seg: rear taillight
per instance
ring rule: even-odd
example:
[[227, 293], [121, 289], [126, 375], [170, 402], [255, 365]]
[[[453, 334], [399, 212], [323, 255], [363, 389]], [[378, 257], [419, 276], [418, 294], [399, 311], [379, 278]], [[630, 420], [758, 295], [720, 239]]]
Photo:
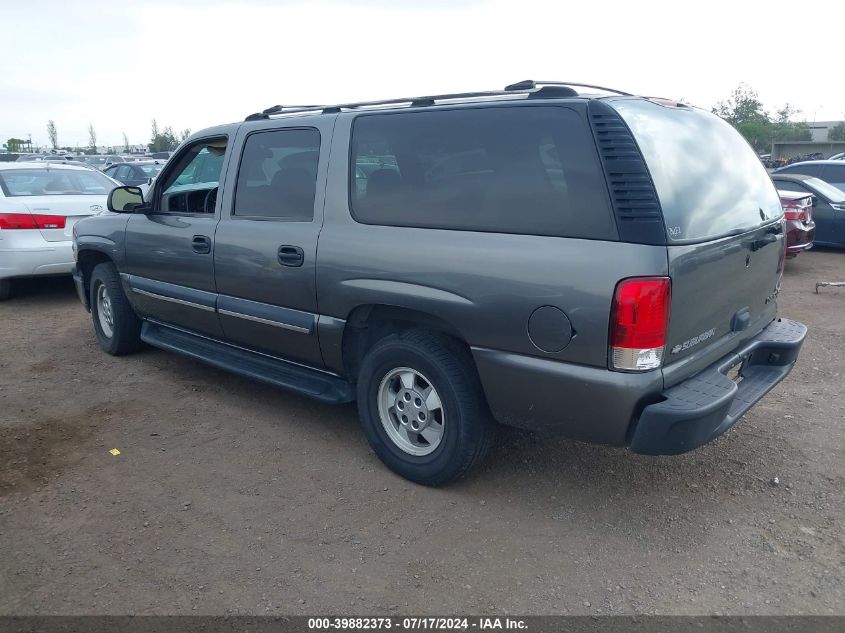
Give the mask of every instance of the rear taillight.
[[784, 215], [787, 220], [798, 220], [804, 222], [808, 220], [808, 213], [812, 206], [806, 204], [801, 201], [788, 201], [783, 203]]
[[616, 286], [612, 308], [609, 336], [612, 368], [617, 370], [640, 371], [655, 369], [661, 366], [662, 362], [670, 311], [671, 293], [671, 280], [666, 277], [641, 277], [622, 280]]
[[34, 217], [30, 214], [26, 213], [0, 213], [0, 230], [25, 229], [35, 229], [37, 228]]
[[64, 229], [66, 224], [66, 217], [55, 215], [34, 215], [26, 213], [0, 213], [0, 230], [27, 229]]

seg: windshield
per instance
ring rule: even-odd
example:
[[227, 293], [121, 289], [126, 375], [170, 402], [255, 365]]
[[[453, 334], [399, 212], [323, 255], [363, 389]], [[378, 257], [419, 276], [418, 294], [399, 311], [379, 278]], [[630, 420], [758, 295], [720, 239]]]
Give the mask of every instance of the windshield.
[[88, 170], [56, 169], [43, 168], [45, 169], [24, 169], [4, 170], [0, 171], [0, 185], [6, 197], [60, 195], [106, 195], [115, 187], [114, 183], [108, 178], [100, 173]]
[[753, 150], [738, 132], [717, 116], [696, 108], [663, 106], [641, 99], [618, 99], [611, 103], [631, 129], [648, 165], [662, 207], [668, 238], [673, 242], [704, 241], [752, 229], [781, 216], [783, 212], [777, 193], [765, 169]]

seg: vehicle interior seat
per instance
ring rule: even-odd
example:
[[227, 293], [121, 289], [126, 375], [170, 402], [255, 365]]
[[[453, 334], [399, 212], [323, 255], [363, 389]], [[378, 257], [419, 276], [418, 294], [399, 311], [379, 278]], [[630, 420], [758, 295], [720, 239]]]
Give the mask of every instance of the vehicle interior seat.
[[312, 217], [316, 189], [316, 174], [311, 174], [303, 166], [279, 170], [273, 177], [268, 192], [272, 201], [272, 208], [276, 209], [280, 207], [284, 210], [281, 215], [285, 217]]

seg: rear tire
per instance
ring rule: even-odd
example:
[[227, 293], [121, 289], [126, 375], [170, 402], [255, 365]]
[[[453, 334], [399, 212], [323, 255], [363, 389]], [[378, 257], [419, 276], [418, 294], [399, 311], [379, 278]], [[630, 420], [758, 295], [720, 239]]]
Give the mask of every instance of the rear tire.
[[131, 353], [141, 348], [142, 344], [140, 337], [141, 321], [134, 312], [123, 290], [117, 270], [112, 262], [104, 262], [96, 266], [91, 274], [89, 299], [96, 338], [102, 349], [112, 355], [118, 356]]
[[426, 486], [440, 486], [463, 477], [483, 458], [492, 444], [496, 428], [468, 349], [453, 339], [423, 330], [412, 330], [388, 336], [377, 343], [364, 358], [358, 380], [358, 409], [363, 430], [376, 455], [392, 470], [407, 479]]
[[0, 279], [0, 301], [8, 300], [11, 296], [11, 280], [7, 279]]

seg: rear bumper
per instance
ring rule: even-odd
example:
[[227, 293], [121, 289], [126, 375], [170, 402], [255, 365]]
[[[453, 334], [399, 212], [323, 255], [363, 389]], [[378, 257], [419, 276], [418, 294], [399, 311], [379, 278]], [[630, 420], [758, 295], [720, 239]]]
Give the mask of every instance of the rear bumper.
[[0, 279], [5, 278], [69, 274], [74, 264], [74, 259], [71, 242], [47, 242], [39, 237], [26, 244], [9, 244], [8, 240], [0, 242]]
[[[652, 455], [685, 453], [709, 442], [729, 429], [758, 401], [790, 372], [794, 365], [807, 332], [806, 325], [785, 319], [777, 319], [741, 347], [699, 373], [663, 392], [661, 401], [644, 407], [632, 434], [630, 446], [634, 452]], [[740, 365], [742, 380], [737, 383], [726, 375], [730, 370]]]
[[495, 419], [504, 424], [567, 437], [593, 443], [621, 446], [627, 445], [628, 433], [632, 421], [644, 405], [657, 402], [664, 387], [662, 372], [658, 370], [639, 373], [613, 372], [604, 367], [585, 366], [497, 350], [473, 347], [472, 351], [489, 407]]

